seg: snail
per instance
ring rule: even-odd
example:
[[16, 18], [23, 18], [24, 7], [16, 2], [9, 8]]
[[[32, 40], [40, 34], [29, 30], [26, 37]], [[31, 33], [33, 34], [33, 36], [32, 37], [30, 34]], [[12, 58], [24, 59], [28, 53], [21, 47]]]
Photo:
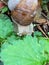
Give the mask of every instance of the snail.
[[25, 34], [30, 35], [32, 34], [33, 31], [34, 33], [33, 28], [33, 24], [32, 24], [34, 16], [36, 15], [36, 11], [38, 8], [38, 0], [9, 0], [8, 2], [8, 6], [11, 12], [11, 16], [13, 21], [17, 26], [18, 30], [16, 31], [18, 31], [17, 34], [21, 36], [23, 35], [27, 35]]
[[[39, 23], [39, 25], [44, 25], [45, 23], [47, 23], [47, 20], [43, 18], [40, 17], [38, 17], [38, 14], [41, 15], [41, 13], [37, 12], [38, 9], [40, 11], [39, 7], [40, 8], [41, 5], [42, 4], [42, 0], [1, 0], [5, 5], [8, 5], [9, 10], [10, 9], [11, 12], [11, 17], [15, 25], [14, 26], [15, 26], [15, 31], [17, 32], [18, 35], [24, 35], [24, 34], [28, 34], [31, 35], [33, 31], [34, 32], [34, 30], [33, 30], [33, 24], [32, 23]], [[41, 30], [40, 27], [38, 27]], [[45, 16], [45, 15], [44, 15]], [[38, 17], [38, 18], [37, 18]]]

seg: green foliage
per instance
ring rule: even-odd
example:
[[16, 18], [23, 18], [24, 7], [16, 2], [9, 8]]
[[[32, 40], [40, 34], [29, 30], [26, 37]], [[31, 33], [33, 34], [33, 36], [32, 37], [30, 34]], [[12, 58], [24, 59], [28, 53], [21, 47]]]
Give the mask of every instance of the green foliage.
[[49, 61], [49, 38], [48, 40], [42, 37], [38, 37], [38, 39], [35, 35], [35, 37], [30, 36], [26, 36], [22, 39], [24, 40], [18, 39], [17, 41], [17, 38], [13, 35], [7, 39], [2, 46], [2, 50], [1, 55], [2, 60], [4, 63], [4, 65], [45, 65], [45, 63]]
[[44, 12], [48, 12], [48, 9], [47, 4], [49, 1], [49, 0], [42, 0], [42, 9], [46, 11]]
[[49, 1], [49, 0], [42, 0], [44, 4], [45, 3], [48, 3]]
[[4, 13], [8, 11], [8, 7], [4, 6], [6, 7], [1, 8], [0, 11], [2, 13]]
[[1, 13], [4, 13], [8, 11], [8, 8], [7, 7], [3, 7], [1, 10]]
[[13, 32], [13, 25], [11, 21], [6, 15], [2, 14], [0, 14], [0, 39], [4, 39]]
[[43, 35], [41, 33], [37, 31], [37, 32], [34, 33], [34, 37], [30, 36], [24, 36], [20, 37], [14, 34], [13, 31], [13, 26], [11, 21], [6, 15], [0, 14], [0, 40], [2, 40], [2, 44], [3, 43], [1, 47], [0, 60], [2, 60], [4, 64], [5, 65], [46, 65], [47, 62], [49, 62], [49, 39], [44, 38], [46, 37], [40, 37]]
[[34, 34], [34, 36], [38, 36], [38, 37], [42, 36], [42, 33], [38, 31], [35, 31]]

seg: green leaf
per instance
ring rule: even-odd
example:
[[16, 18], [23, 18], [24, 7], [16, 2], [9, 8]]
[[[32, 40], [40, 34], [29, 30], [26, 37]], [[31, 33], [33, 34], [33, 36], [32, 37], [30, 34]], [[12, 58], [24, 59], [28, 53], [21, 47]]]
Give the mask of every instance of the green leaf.
[[8, 8], [7, 7], [3, 7], [2, 10], [1, 14], [2, 13], [4, 13], [8, 11]]
[[[41, 65], [47, 61], [47, 56], [45, 55], [42, 47], [40, 43], [39, 45], [38, 38], [36, 37], [27, 36], [23, 38], [23, 40], [18, 39], [20, 40], [18, 40], [14, 39], [14, 36], [11, 42], [13, 45], [10, 44], [4, 47], [6, 48], [2, 49], [1, 56], [2, 60], [4, 63], [4, 65]], [[8, 43], [7, 44], [10, 42], [10, 38], [8, 38], [9, 40], [7, 42], [6, 40], [4, 44]]]
[[4, 15], [5, 14], [0, 14], [0, 39], [5, 39], [7, 36], [13, 32], [13, 25], [11, 21], [8, 16]]
[[38, 31], [35, 31], [34, 34], [34, 36], [40, 36], [38, 37], [42, 36], [42, 33]]

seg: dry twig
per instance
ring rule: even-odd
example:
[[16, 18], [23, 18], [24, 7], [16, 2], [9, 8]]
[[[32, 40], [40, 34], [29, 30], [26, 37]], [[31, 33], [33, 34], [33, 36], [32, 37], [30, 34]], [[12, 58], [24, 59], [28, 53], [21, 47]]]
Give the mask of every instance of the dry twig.
[[37, 27], [44, 35], [44, 37], [45, 35], [47, 39], [48, 37], [44, 31], [42, 29], [40, 25], [37, 25]]

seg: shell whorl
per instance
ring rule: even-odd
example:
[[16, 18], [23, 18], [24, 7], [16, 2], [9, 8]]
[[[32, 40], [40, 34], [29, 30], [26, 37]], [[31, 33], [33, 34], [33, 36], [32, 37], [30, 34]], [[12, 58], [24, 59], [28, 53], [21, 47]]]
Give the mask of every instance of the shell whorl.
[[8, 2], [8, 6], [11, 11], [13, 10], [20, 1], [21, 0], [9, 0]]

